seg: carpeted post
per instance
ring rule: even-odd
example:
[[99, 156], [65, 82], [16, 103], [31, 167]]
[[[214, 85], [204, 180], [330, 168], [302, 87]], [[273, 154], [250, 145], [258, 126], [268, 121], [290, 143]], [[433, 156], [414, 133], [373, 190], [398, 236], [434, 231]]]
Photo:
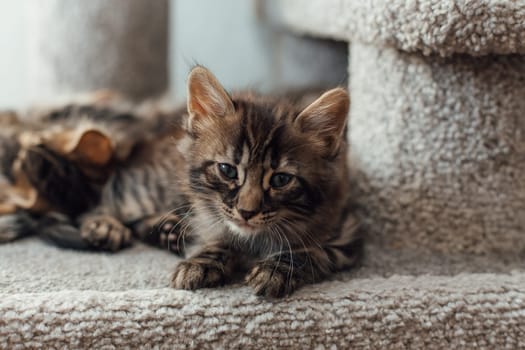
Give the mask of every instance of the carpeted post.
[[41, 101], [61, 95], [84, 92], [102, 88], [110, 88], [117, 89], [135, 99], [158, 95], [167, 89], [168, 78], [167, 53], [168, 11], [168, 0], [147, 1], [141, 0], [101, 0], [79, 1], [57, 0], [42, 0], [31, 3], [28, 7], [29, 15], [29, 54], [30, 100]]
[[358, 200], [366, 209], [368, 222], [374, 236], [389, 247], [422, 247], [445, 252], [468, 252], [472, 253], [505, 252], [519, 253], [525, 249], [525, 124], [523, 112], [525, 108], [525, 56], [491, 56], [475, 57], [464, 55], [445, 58], [406, 53], [390, 48], [383, 48], [355, 43], [351, 44], [352, 56], [350, 65], [352, 104], [349, 136], [354, 179], [359, 188]]

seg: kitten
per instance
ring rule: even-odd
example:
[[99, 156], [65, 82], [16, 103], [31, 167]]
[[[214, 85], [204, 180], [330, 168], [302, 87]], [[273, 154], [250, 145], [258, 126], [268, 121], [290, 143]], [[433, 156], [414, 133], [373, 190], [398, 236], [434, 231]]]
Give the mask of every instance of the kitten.
[[188, 109], [189, 115], [187, 130], [189, 137], [185, 152], [188, 177], [185, 189], [187, 197], [192, 206], [192, 215], [187, 219], [201, 239], [201, 248], [176, 267], [172, 282], [175, 288], [192, 289], [222, 285], [238, 267], [240, 255], [254, 261], [246, 278], [247, 284], [254, 288], [256, 294], [272, 297], [279, 297], [289, 294], [302, 285], [319, 281], [334, 272], [354, 264], [359, 253], [359, 238], [349, 212], [349, 180], [345, 132], [349, 101], [346, 91], [339, 88], [328, 91], [303, 110], [297, 110], [292, 106], [254, 96], [229, 96], [212, 74], [204, 68], [198, 67], [191, 72], [188, 82]]

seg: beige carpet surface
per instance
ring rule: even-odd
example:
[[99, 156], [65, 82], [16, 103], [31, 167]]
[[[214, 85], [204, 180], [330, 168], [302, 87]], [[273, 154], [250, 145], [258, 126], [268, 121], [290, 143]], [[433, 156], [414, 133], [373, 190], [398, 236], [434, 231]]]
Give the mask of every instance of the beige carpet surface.
[[163, 348], [170, 349], [187, 348], [210, 349], [233, 348], [343, 348], [361, 346], [368, 348], [447, 348], [451, 347], [504, 348], [525, 348], [525, 329], [525, 259], [521, 257], [492, 257], [442, 256], [400, 251], [386, 253], [376, 248], [369, 248], [368, 257], [359, 269], [334, 276], [332, 280], [302, 289], [292, 296], [278, 301], [263, 300], [254, 296], [249, 288], [236, 284], [222, 288], [190, 292], [174, 290], [168, 287], [169, 275], [179, 259], [168, 253], [141, 244], [117, 254], [76, 252], [54, 248], [34, 238], [0, 246], [0, 349], [32, 348]]

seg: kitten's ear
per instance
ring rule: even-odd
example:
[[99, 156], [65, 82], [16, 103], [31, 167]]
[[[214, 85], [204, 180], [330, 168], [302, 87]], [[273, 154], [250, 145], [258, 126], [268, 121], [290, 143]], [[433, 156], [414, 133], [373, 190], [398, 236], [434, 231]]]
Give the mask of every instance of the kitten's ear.
[[104, 166], [108, 164], [113, 155], [113, 146], [111, 141], [107, 135], [100, 131], [95, 129], [89, 129], [82, 132], [74, 143], [75, 145], [70, 154], [78, 161], [92, 165], [99, 166]]
[[42, 133], [36, 133], [29, 131], [20, 133], [18, 141], [23, 148], [28, 148], [40, 144], [44, 145], [53, 151], [73, 161], [77, 161], [82, 164], [92, 166], [104, 166], [108, 164], [113, 157], [115, 152], [112, 140], [106, 133], [93, 126], [84, 126], [72, 130], [59, 128], [47, 130]]
[[350, 101], [348, 93], [343, 88], [336, 88], [326, 92], [302, 111], [293, 122], [299, 130], [310, 137], [313, 143], [317, 144], [325, 150], [322, 152], [328, 156], [332, 156], [336, 154], [340, 144], [344, 137], [343, 136], [349, 110]]
[[103, 132], [95, 128], [90, 127], [85, 129], [75, 130], [66, 130], [52, 134], [53, 138], [48, 138], [47, 144], [54, 150], [72, 160], [83, 164], [97, 166], [106, 166], [112, 158], [114, 149], [110, 138]]
[[221, 117], [234, 113], [234, 108], [232, 100], [216, 78], [210, 71], [203, 67], [197, 65], [190, 73], [188, 79], [188, 100], [187, 104], [189, 116], [189, 123], [190, 129], [197, 123], [208, 118]]

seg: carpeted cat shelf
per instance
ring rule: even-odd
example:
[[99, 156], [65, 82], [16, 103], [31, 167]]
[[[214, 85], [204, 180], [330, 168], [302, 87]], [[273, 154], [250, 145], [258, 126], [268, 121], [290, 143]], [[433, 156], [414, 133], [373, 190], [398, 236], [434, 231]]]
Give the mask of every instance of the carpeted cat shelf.
[[29, 348], [210, 348], [311, 348], [322, 349], [375, 348], [418, 349], [479, 348], [525, 348], [525, 56], [525, 5], [522, 1], [502, 0], [457, 1], [354, 0], [280, 0], [272, 3], [283, 27], [305, 34], [350, 42], [350, 89], [352, 101], [349, 133], [356, 197], [372, 240], [362, 266], [352, 272], [339, 274], [329, 281], [300, 289], [294, 296], [276, 301], [258, 299], [249, 288], [238, 284], [217, 289], [188, 292], [169, 289], [169, 275], [179, 259], [165, 252], [139, 245], [114, 255], [64, 251], [31, 239], [0, 246], [0, 348], [14, 348], [22, 342]]

